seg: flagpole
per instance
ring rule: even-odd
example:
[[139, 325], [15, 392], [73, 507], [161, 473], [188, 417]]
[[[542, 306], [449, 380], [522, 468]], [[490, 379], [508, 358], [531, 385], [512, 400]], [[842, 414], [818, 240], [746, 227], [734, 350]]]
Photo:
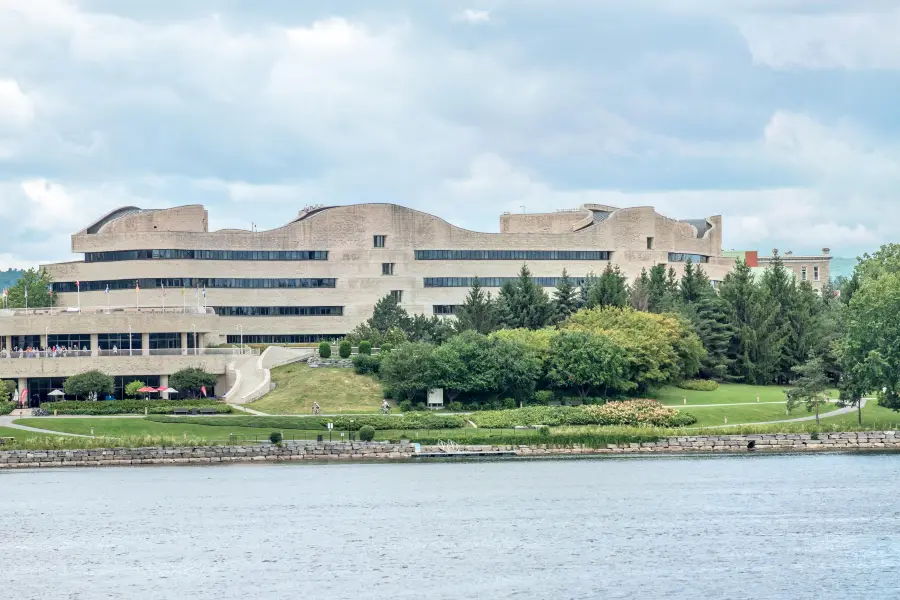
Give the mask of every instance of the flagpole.
[[77, 303], [79, 311], [81, 306], [80, 303], [80, 282], [76, 282], [77, 294]]
[[182, 288], [183, 308], [183, 313], [186, 314], [186, 296], [184, 287]]
[[166, 292], [164, 284], [162, 286], [162, 304], [163, 310], [165, 313], [165, 302]]

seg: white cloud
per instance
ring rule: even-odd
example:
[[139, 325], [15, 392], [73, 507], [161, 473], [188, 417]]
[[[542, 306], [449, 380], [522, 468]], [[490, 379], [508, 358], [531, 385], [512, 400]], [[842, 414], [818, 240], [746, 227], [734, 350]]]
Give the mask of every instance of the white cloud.
[[0, 78], [0, 133], [3, 129], [20, 128], [28, 125], [33, 121], [35, 114], [34, 103], [28, 95], [24, 93], [16, 80]]
[[799, 14], [795, 15], [773, 14], [746, 17], [739, 20], [739, 28], [746, 41], [755, 63], [778, 69], [863, 69], [900, 70], [900, 8], [888, 11], [853, 13]]
[[469, 8], [464, 10], [456, 16], [455, 20], [477, 25], [490, 23], [491, 19], [490, 11], [473, 9]]

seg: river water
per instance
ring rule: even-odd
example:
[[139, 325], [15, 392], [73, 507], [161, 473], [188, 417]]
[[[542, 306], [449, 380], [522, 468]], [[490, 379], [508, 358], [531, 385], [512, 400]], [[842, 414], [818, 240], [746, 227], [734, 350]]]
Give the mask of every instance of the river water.
[[0, 472], [0, 597], [12, 599], [225, 599], [267, 598], [530, 598], [700, 598], [725, 599], [900, 598], [900, 501], [900, 455], [833, 454], [812, 456], [676, 457], [401, 464], [247, 465], [201, 467], [94, 468]]

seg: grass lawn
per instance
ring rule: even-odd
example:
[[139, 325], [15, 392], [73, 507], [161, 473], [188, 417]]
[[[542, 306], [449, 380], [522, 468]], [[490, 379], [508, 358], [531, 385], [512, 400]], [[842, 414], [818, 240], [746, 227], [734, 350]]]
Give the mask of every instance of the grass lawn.
[[245, 406], [269, 414], [311, 414], [313, 402], [317, 402], [324, 414], [348, 413], [378, 413], [383, 399], [382, 385], [375, 378], [356, 374], [352, 369], [336, 368], [310, 368], [304, 363], [295, 363], [271, 369], [272, 380], [277, 388], [259, 400]]
[[[667, 386], [649, 393], [648, 397], [658, 400], [661, 404], [683, 406], [683, 402], [686, 397], [688, 406], [702, 404], [717, 404], [756, 403], [758, 394], [760, 402], [785, 402], [785, 390], [788, 386], [759, 386], [740, 384], [727, 384], [720, 384], [719, 389], [712, 391], [698, 391], [686, 390], [672, 386]], [[837, 390], [831, 390], [831, 398], [837, 398]]]
[[[18, 439], [22, 439], [41, 436], [42, 434], [12, 428], [0, 427], [0, 438], [12, 437]], [[0, 445], [0, 449], [2, 449], [2, 445]]]
[[[673, 406], [681, 411], [689, 413], [697, 418], [697, 423], [690, 427], [702, 427], [720, 425], [724, 425], [726, 415], [730, 424], [764, 422], [814, 416], [815, 412], [807, 413], [804, 406], [795, 408], [789, 415], [785, 415], [785, 404], [758, 404], [754, 402], [735, 406], [707, 406], [699, 405], [683, 407]], [[820, 416], [841, 408], [834, 404], [823, 405], [820, 408]]]
[[[900, 413], [888, 408], [878, 406], [877, 401], [873, 400], [869, 400], [862, 410], [863, 422], [863, 426], [883, 430], [900, 430]], [[821, 418], [822, 423], [830, 426], [844, 425], [850, 427], [858, 427], [858, 416], [856, 411], [853, 412], [829, 418]]]

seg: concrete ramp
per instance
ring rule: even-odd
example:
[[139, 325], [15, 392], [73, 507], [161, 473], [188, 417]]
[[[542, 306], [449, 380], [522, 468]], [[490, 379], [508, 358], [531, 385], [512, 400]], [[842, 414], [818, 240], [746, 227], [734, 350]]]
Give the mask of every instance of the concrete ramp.
[[277, 346], [270, 346], [260, 355], [236, 360], [232, 366], [234, 383], [224, 397], [229, 404], [245, 404], [258, 399], [271, 391], [271, 378], [270, 369], [287, 364], [307, 359], [315, 354], [315, 349], [297, 348], [289, 348]]

